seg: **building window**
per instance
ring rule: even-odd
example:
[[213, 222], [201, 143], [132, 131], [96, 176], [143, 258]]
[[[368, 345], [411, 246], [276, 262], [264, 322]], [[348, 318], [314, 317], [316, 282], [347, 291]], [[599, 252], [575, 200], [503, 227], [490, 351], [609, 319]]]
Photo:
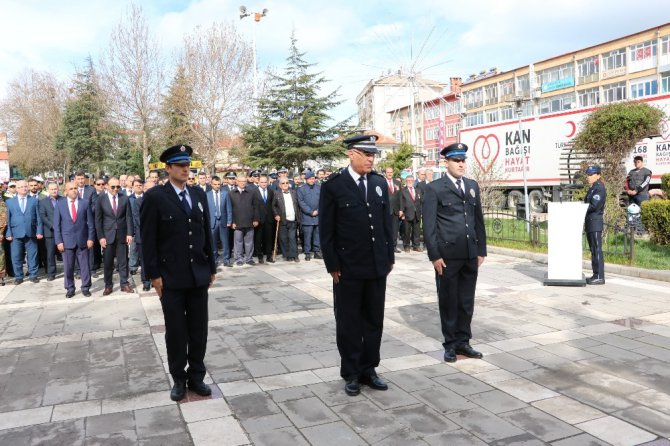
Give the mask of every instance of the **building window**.
[[426, 120], [430, 120], [439, 118], [439, 105], [433, 105], [425, 108], [424, 115]]
[[563, 79], [569, 78], [574, 76], [574, 68], [572, 63], [568, 63], [562, 65], [543, 70], [539, 73], [539, 77], [541, 84], [546, 84], [552, 82], [559, 81]]
[[627, 99], [626, 90], [627, 92], [625, 80], [624, 82], [620, 82], [603, 86], [603, 102], [608, 103], [622, 101]]
[[514, 97], [514, 79], [510, 79], [503, 81], [499, 82], [499, 88], [500, 96], [502, 101], [509, 100]]
[[439, 127], [435, 126], [434, 127], [430, 127], [426, 129], [426, 133], [425, 140], [427, 141], [438, 140], [439, 138]]
[[516, 96], [529, 96], [530, 88], [529, 76], [527, 75], [517, 76], [516, 81]]
[[631, 97], [633, 99], [654, 95], [658, 94], [658, 83], [655, 75], [653, 78], [635, 79], [630, 81]]
[[664, 56], [670, 54], [670, 35], [661, 38], [661, 49], [660, 54]]
[[486, 105], [489, 105], [498, 103], [498, 88], [497, 84], [492, 84], [484, 87], [485, 95], [485, 101]]
[[657, 45], [657, 41], [655, 39], [630, 46], [630, 55], [629, 72], [634, 72], [656, 67]]
[[448, 124], [446, 127], [446, 137], [456, 137], [461, 127], [461, 123], [454, 123], [452, 124]]
[[514, 119], [514, 111], [512, 106], [505, 106], [500, 109], [500, 116], [502, 121]]
[[665, 73], [661, 75], [661, 91], [662, 93], [666, 93], [670, 92], [670, 73]]
[[446, 103], [446, 116], [448, 116], [458, 114], [461, 112], [461, 106], [460, 101], [452, 101]]
[[617, 50], [611, 51], [603, 54], [602, 58], [603, 70], [612, 70], [626, 66], [626, 52], [625, 47]]
[[598, 56], [588, 58], [577, 61], [578, 84], [581, 84], [598, 81], [598, 75], [599, 61]]
[[582, 90], [577, 92], [579, 102], [579, 106], [583, 108], [586, 107], [592, 107], [598, 105], [600, 102], [599, 88], [594, 88]]
[[573, 93], [568, 93], [566, 94], [558, 95], [542, 99], [539, 104], [540, 110], [540, 114], [553, 113], [572, 109], [574, 108], [575, 100]]
[[499, 121], [498, 114], [498, 110], [496, 109], [486, 110], [486, 122], [489, 123], [494, 123]]
[[469, 127], [483, 124], [484, 122], [484, 116], [483, 112], [479, 111], [481, 112], [472, 113], [468, 113], [466, 116], [466, 126]]
[[481, 87], [465, 92], [465, 103], [466, 109], [478, 108], [484, 105], [483, 98], [483, 88]]

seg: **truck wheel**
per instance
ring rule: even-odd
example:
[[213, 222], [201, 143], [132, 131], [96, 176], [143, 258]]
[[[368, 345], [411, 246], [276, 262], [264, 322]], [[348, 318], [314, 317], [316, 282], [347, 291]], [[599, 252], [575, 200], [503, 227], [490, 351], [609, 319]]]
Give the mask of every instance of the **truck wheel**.
[[533, 190], [529, 192], [529, 205], [531, 212], [538, 213], [542, 213], [544, 210], [544, 197], [541, 190]]
[[523, 195], [520, 191], [516, 190], [513, 190], [509, 192], [507, 199], [507, 205], [508, 209], [516, 210], [517, 204], [524, 202], [523, 201]]

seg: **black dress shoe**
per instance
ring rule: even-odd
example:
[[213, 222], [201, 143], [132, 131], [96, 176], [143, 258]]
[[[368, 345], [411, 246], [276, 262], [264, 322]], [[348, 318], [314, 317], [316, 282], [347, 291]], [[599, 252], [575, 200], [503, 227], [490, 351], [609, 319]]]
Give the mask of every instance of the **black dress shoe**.
[[70, 290], [69, 292], [68, 290], [65, 297], [68, 298], [72, 298], [75, 294], [75, 290]]
[[195, 382], [191, 380], [189, 380], [188, 384], [188, 388], [197, 394], [201, 396], [207, 396], [211, 395], [211, 388], [202, 381]]
[[263, 258], [264, 257], [260, 256], [258, 258], [258, 263], [261, 264], [265, 263]]
[[297, 257], [296, 257], [292, 260], [296, 263], [300, 262], [300, 259]]
[[402, 251], [396, 247], [395, 249], [394, 247], [394, 252], [397, 253], [401, 253]]
[[47, 282], [54, 281], [55, 279], [55, 277], [53, 276], [48, 276], [46, 280], [49, 281]]
[[147, 284], [143, 285], [143, 291], [150, 291], [151, 286], [152, 285]]
[[455, 353], [471, 358], [479, 359], [483, 358], [483, 354], [473, 349], [469, 344], [465, 344], [455, 349]]
[[314, 254], [314, 259], [323, 259], [322, 255], [318, 252]]
[[366, 385], [375, 390], [380, 390], [384, 391], [388, 389], [388, 386], [386, 382], [377, 375], [375, 374], [373, 375], [366, 375], [361, 377], [360, 380], [361, 383]]
[[89, 290], [83, 290], [82, 293], [83, 296], [87, 297], [91, 297], [92, 294], [91, 293]]
[[355, 396], [359, 394], [360, 394], [360, 384], [358, 379], [356, 378], [347, 381], [344, 388], [346, 394], [350, 396]]
[[245, 263], [248, 265], [255, 265], [256, 262], [254, 260], [250, 260]]
[[23, 279], [15, 279], [14, 283], [15, 285], [19, 285], [23, 283]]
[[275, 259], [274, 261], [273, 258], [270, 256], [267, 257], [267, 262], [270, 263], [275, 263]]
[[233, 265], [231, 261], [227, 261], [229, 262], [224, 262], [224, 266], [227, 267], [233, 267]]
[[171, 391], [170, 396], [171, 400], [175, 401], [179, 401], [183, 399], [186, 393], [186, 380], [175, 380], [174, 385]]
[[445, 362], [447, 362], [451, 363], [456, 362], [457, 358], [456, 353], [454, 349], [445, 349], [444, 358]]
[[596, 278], [587, 278], [586, 281], [587, 284], [592, 285], [600, 285], [605, 284], [605, 280], [604, 279]]
[[311, 258], [310, 254], [305, 254], [305, 261], [310, 261], [311, 259]]
[[34, 277], [29, 279], [29, 281], [32, 283], [39, 283], [39, 279], [37, 277]]

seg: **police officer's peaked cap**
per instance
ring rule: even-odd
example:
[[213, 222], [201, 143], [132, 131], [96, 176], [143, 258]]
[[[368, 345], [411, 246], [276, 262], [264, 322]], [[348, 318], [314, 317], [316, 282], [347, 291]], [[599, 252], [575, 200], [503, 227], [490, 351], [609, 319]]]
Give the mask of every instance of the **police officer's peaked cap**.
[[285, 167], [281, 167], [281, 168], [277, 170], [277, 173], [288, 173], [288, 169]]
[[270, 172], [269, 177], [273, 179], [277, 179], [278, 175], [277, 177], [277, 173], [273, 173], [275, 172], [271, 173]]
[[250, 176], [253, 177], [260, 177], [260, 171], [258, 170], [253, 170], [250, 172]]
[[231, 172], [227, 173], [225, 177], [228, 178], [232, 179], [236, 178], [236, 174], [234, 172]]
[[601, 174], [601, 170], [600, 166], [594, 165], [590, 166], [588, 166], [586, 170], [586, 174], [589, 175], [597, 174]]
[[175, 145], [165, 150], [160, 156], [160, 161], [167, 164], [178, 163], [190, 163], [193, 150], [190, 146], [186, 145]]
[[358, 135], [344, 140], [343, 142], [347, 145], [347, 149], [354, 149], [362, 151], [368, 153], [378, 154], [379, 150], [377, 149], [376, 144], [377, 137], [374, 135]]
[[467, 157], [468, 145], [461, 143], [455, 143], [445, 147], [440, 151], [440, 155], [444, 156], [446, 159], [451, 158], [466, 159]]

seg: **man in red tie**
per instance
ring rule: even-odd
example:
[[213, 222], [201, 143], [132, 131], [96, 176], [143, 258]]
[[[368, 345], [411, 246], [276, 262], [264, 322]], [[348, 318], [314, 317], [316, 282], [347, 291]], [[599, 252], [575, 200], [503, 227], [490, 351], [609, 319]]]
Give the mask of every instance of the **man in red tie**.
[[399, 228], [399, 220], [402, 216], [402, 213], [400, 209], [400, 197], [401, 185], [399, 181], [394, 179], [393, 178], [394, 171], [392, 167], [387, 167], [385, 170], [385, 179], [389, 193], [391, 219], [392, 221], [392, 243], [395, 254], [401, 252], [397, 247], [397, 243]]
[[406, 185], [403, 189], [400, 198], [400, 208], [402, 216], [401, 218], [404, 222], [403, 239], [404, 252], [410, 252], [410, 241], [413, 251], [421, 252], [420, 242], [421, 220], [421, 215], [422, 195], [421, 191], [414, 187], [415, 179], [413, 175], [408, 175], [405, 180]]
[[99, 197], [96, 202], [95, 217], [96, 234], [99, 239], [100, 245], [103, 250], [104, 276], [105, 288], [102, 295], [109, 295], [112, 291], [112, 277], [114, 269], [114, 258], [116, 257], [120, 279], [120, 290], [131, 294], [135, 291], [129, 286], [128, 275], [128, 245], [132, 242], [134, 230], [131, 210], [127, 196], [119, 194], [120, 182], [118, 178], [112, 177], [108, 182], [108, 189], [105, 197]]

